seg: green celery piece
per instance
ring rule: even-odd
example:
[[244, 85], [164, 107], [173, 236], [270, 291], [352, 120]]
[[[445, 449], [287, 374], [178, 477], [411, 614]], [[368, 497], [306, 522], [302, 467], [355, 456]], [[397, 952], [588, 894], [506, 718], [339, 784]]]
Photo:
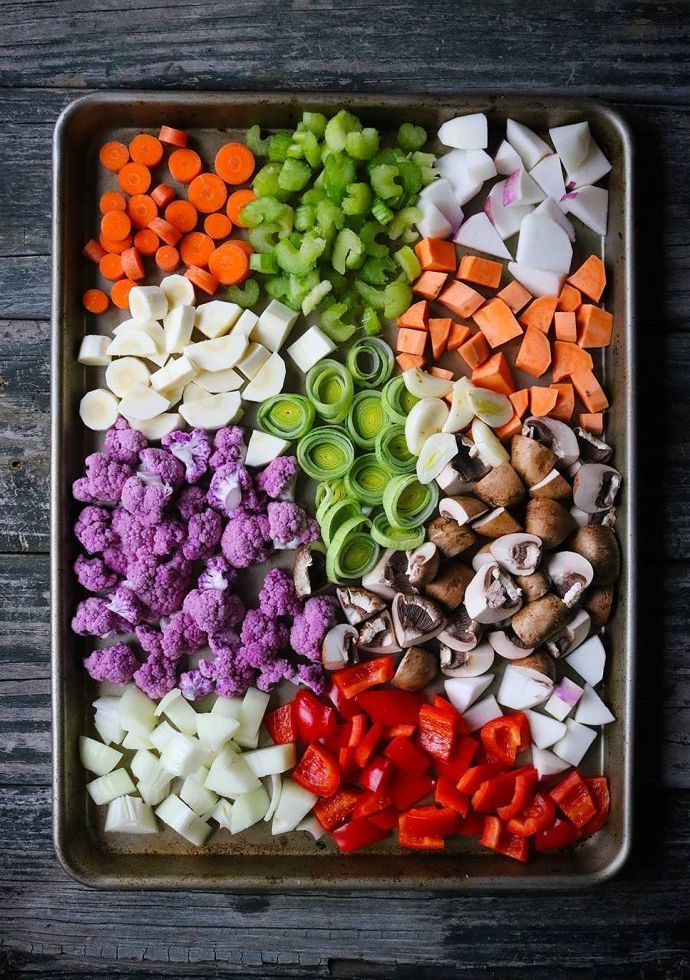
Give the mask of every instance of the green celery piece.
[[391, 222], [387, 229], [387, 234], [391, 240], [396, 240], [409, 228], [414, 224], [422, 219], [422, 211], [416, 207], [408, 207], [399, 211]]
[[400, 316], [409, 306], [412, 300], [412, 291], [408, 283], [400, 279], [386, 285], [384, 292], [385, 305], [384, 306], [384, 317], [387, 319], [395, 319]]
[[269, 138], [268, 155], [269, 160], [275, 162], [282, 162], [286, 159], [288, 150], [293, 140], [292, 134], [280, 132], [273, 135]]
[[371, 209], [372, 216], [382, 225], [387, 225], [394, 219], [394, 213], [388, 205], [379, 198], [376, 198]]
[[274, 196], [282, 200], [288, 195], [279, 187], [278, 180], [281, 168], [281, 163], [271, 162], [264, 165], [255, 175], [253, 179], [253, 189], [258, 197]]
[[257, 124], [246, 130], [245, 139], [246, 144], [255, 156], [260, 157], [266, 156], [268, 152], [269, 139], [261, 139], [260, 128]]
[[281, 189], [290, 192], [295, 192], [303, 189], [308, 183], [312, 174], [311, 168], [306, 162], [296, 159], [287, 158], [284, 162], [278, 178], [278, 184]]
[[385, 148], [380, 150], [368, 164], [368, 170], [370, 174], [372, 169], [381, 165], [395, 165], [397, 162], [396, 154], [393, 148]]
[[378, 316], [375, 309], [370, 306], [366, 306], [362, 314], [361, 320], [364, 331], [369, 335], [375, 336], [380, 334], [382, 327]]
[[430, 167], [434, 167], [436, 162], [436, 157], [433, 153], [421, 152], [417, 151], [412, 154], [411, 159], [421, 168]]
[[228, 301], [235, 303], [244, 309], [250, 308], [256, 304], [259, 298], [260, 292], [260, 288], [258, 282], [254, 279], [249, 278], [245, 281], [244, 286], [240, 286], [236, 285], [229, 288], [227, 294]]
[[245, 205], [241, 212], [241, 221], [249, 228], [253, 228], [264, 222], [269, 223], [277, 222], [281, 216], [285, 205], [275, 197], [269, 196], [259, 197]]
[[380, 257], [367, 257], [359, 271], [359, 277], [370, 285], [375, 286], [385, 285], [388, 281], [391, 273], [395, 270], [395, 263], [391, 257], [387, 255]]
[[405, 245], [394, 253], [394, 259], [401, 267], [409, 282], [412, 282], [418, 278], [421, 273], [421, 266], [413, 250], [407, 245]]
[[301, 305], [302, 313], [306, 316], [313, 311], [332, 290], [332, 284], [329, 280], [325, 279], [317, 283], [303, 299]]
[[403, 232], [402, 237], [402, 241], [406, 244], [411, 244], [418, 240], [420, 237], [419, 231], [416, 227], [410, 226]]
[[338, 298], [344, 296], [348, 289], [349, 285], [344, 276], [337, 272], [333, 268], [329, 268], [324, 271], [324, 277], [331, 283], [332, 287], [333, 295]]
[[350, 229], [344, 228], [338, 234], [333, 247], [332, 258], [333, 269], [344, 275], [347, 269], [352, 269], [361, 264], [364, 253], [364, 245], [358, 235]]
[[276, 247], [276, 240], [279, 233], [279, 226], [275, 223], [264, 223], [254, 228], [248, 230], [248, 239], [255, 252], [270, 252]]
[[305, 191], [301, 198], [301, 203], [305, 205], [317, 205], [318, 203], [326, 198], [325, 191], [319, 187], [312, 187]]
[[323, 172], [323, 186], [329, 199], [339, 205], [345, 195], [347, 186], [355, 182], [356, 176], [356, 170], [354, 162], [348, 157], [339, 153], [333, 153], [325, 160]]
[[427, 134], [423, 127], [408, 123], [403, 123], [400, 127], [398, 131], [397, 137], [399, 145], [404, 149], [410, 151], [418, 151], [424, 146], [427, 141]]
[[349, 339], [354, 333], [356, 329], [354, 324], [343, 323], [342, 319], [349, 311], [348, 303], [340, 302], [332, 305], [322, 313], [320, 325], [324, 333], [332, 340], [336, 343], [343, 343]]
[[377, 221], [368, 221], [362, 228], [359, 233], [360, 238], [364, 242], [366, 254], [371, 256], [380, 257], [387, 255], [389, 250], [387, 246], [376, 241], [376, 236], [383, 233], [387, 230]]
[[294, 218], [295, 214], [294, 209], [290, 206], [284, 203], [283, 208], [277, 222], [279, 230], [279, 238], [282, 239], [289, 236], [292, 232], [294, 223]]
[[262, 252], [256, 251], [250, 257], [250, 268], [254, 271], [269, 275], [275, 275], [280, 272], [280, 268], [273, 252], [266, 251]]
[[276, 245], [274, 254], [281, 269], [291, 275], [296, 276], [304, 276], [313, 270], [317, 259], [322, 253], [325, 247], [325, 241], [307, 233], [304, 237], [298, 250], [290, 239], [283, 239]]
[[327, 235], [333, 234], [344, 226], [344, 216], [340, 207], [335, 203], [327, 198], [316, 204], [316, 225], [318, 229], [322, 234]]
[[324, 137], [327, 145], [330, 149], [338, 153], [342, 153], [346, 146], [346, 141], [348, 133], [361, 131], [362, 127], [359, 119], [345, 110], [340, 110], [337, 114], [330, 119], [326, 125]]
[[431, 167], [421, 167], [422, 180], [423, 186], [426, 186], [432, 182], [439, 177], [439, 172], [435, 168]]
[[365, 128], [360, 132], [352, 131], [347, 134], [345, 145], [345, 149], [348, 155], [359, 161], [366, 161], [371, 159], [375, 156], [379, 149], [379, 134], [377, 130], [373, 128]]
[[316, 222], [316, 209], [315, 205], [307, 204], [302, 204], [297, 207], [295, 213], [295, 228], [299, 231], [303, 232], [312, 229]]
[[324, 136], [327, 124], [327, 120], [326, 116], [319, 112], [314, 112], [304, 111], [302, 115], [301, 125], [308, 131], [314, 134], [317, 138], [322, 139]]
[[303, 276], [290, 275], [289, 279], [288, 304], [294, 309], [301, 309], [303, 301], [318, 284], [320, 280], [318, 272], [314, 269]]
[[371, 169], [370, 174], [370, 178], [372, 187], [377, 196], [386, 201], [397, 198], [402, 194], [403, 188], [395, 180], [401, 175], [398, 166], [391, 164], [382, 164]]
[[318, 168], [321, 164], [321, 150], [316, 135], [307, 130], [300, 132], [296, 132], [293, 137], [294, 143], [301, 151], [300, 155], [304, 157], [312, 168]]
[[404, 159], [399, 161], [397, 165], [402, 185], [405, 192], [409, 195], [416, 195], [423, 185], [422, 178], [422, 173], [420, 167], [410, 159]]
[[362, 298], [367, 305], [375, 309], [383, 310], [386, 304], [385, 291], [379, 290], [358, 278], [354, 283], [354, 287], [357, 292]]
[[273, 298], [287, 303], [289, 292], [289, 281], [287, 277], [281, 276], [274, 276], [265, 280], [264, 287], [269, 296]]
[[368, 213], [371, 207], [373, 196], [370, 188], [368, 184], [361, 182], [348, 185], [346, 189], [346, 195], [343, 200], [341, 206], [344, 213], [348, 215], [363, 215]]

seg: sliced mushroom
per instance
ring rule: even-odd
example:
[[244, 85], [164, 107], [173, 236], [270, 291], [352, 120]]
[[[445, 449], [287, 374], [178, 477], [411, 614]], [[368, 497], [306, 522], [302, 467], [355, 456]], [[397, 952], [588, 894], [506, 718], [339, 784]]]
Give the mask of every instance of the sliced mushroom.
[[476, 620], [472, 620], [463, 604], [456, 609], [445, 627], [438, 636], [440, 642], [454, 650], [464, 652], [475, 649], [482, 633], [482, 627]]
[[471, 522], [488, 512], [489, 508], [486, 504], [475, 497], [470, 495], [459, 495], [457, 496], [449, 496], [442, 499], [439, 505], [439, 511], [440, 515], [451, 518], [457, 522], [461, 526]]
[[385, 601], [377, 594], [364, 588], [363, 587], [340, 587], [336, 590], [336, 594], [348, 623], [353, 626], [358, 626], [366, 620], [383, 611], [386, 607]]
[[358, 637], [358, 631], [352, 626], [348, 624], [339, 624], [329, 630], [322, 643], [322, 662], [325, 670], [339, 670], [352, 661]]
[[616, 498], [622, 482], [621, 474], [612, 467], [598, 463], [587, 463], [582, 465], [575, 476], [573, 487], [573, 502], [577, 508], [589, 514], [607, 511], [615, 504]]
[[552, 499], [562, 499], [569, 498], [572, 493], [572, 489], [569, 483], [557, 469], [552, 469], [543, 479], [529, 488], [530, 495], [534, 497], [546, 497]]
[[430, 540], [407, 554], [407, 578], [412, 588], [420, 588], [435, 579], [438, 573], [440, 558], [437, 546]]
[[522, 603], [521, 593], [511, 578], [501, 570], [497, 562], [493, 561], [478, 570], [468, 585], [465, 596], [465, 607], [469, 616], [482, 624], [497, 623], [514, 614], [520, 607]]
[[564, 602], [569, 608], [573, 608], [581, 601], [584, 592], [592, 582], [594, 574], [592, 566], [586, 558], [574, 551], [560, 551], [549, 556], [546, 562], [546, 569], [553, 584], [553, 590]]
[[610, 586], [603, 586], [591, 589], [587, 595], [583, 604], [584, 609], [588, 612], [591, 618], [591, 628], [594, 630], [599, 628], [606, 624], [610, 617], [612, 609], [614, 596], [614, 589]]
[[520, 477], [528, 487], [542, 481], [555, 466], [557, 462], [557, 456], [550, 449], [533, 438], [529, 438], [524, 435], [517, 434], [513, 437], [511, 445], [511, 464]]
[[580, 449], [580, 455], [583, 463], [600, 463], [604, 464], [609, 462], [613, 455], [613, 448], [592, 433], [580, 427], [576, 427], [574, 430]]
[[440, 649], [440, 667], [443, 674], [449, 677], [473, 677], [486, 673], [492, 666], [494, 659], [494, 652], [489, 643], [483, 643], [469, 651], [458, 651], [442, 643]]
[[527, 503], [525, 519], [525, 528], [527, 532], [540, 538], [546, 550], [553, 549], [562, 543], [574, 529], [575, 523], [568, 511], [556, 501], [548, 498], [533, 498]]
[[487, 640], [496, 653], [508, 660], [518, 660], [533, 652], [534, 647], [526, 647], [521, 643], [511, 628], [508, 626], [503, 629], [490, 632], [487, 636]]
[[543, 416], [538, 417], [532, 416], [525, 420], [522, 431], [523, 435], [536, 440], [555, 454], [558, 459], [558, 465], [564, 469], [572, 465], [579, 459], [580, 450], [575, 434], [570, 426], [558, 420]]
[[393, 687], [407, 691], [419, 691], [431, 683], [437, 675], [439, 663], [437, 656], [432, 652], [422, 647], [412, 645], [404, 654], [399, 663], [391, 682]]
[[475, 572], [479, 571], [479, 569], [495, 560], [491, 552], [491, 543], [485, 543], [475, 554], [472, 559], [472, 567]]
[[454, 557], [470, 548], [476, 541], [476, 536], [469, 527], [461, 525], [450, 517], [439, 515], [427, 525], [427, 536], [436, 546], [445, 557]]
[[330, 587], [326, 574], [325, 550], [321, 550], [316, 544], [300, 546], [296, 551], [293, 568], [293, 580], [298, 598], [306, 598]]
[[518, 587], [522, 590], [525, 601], [530, 602], [534, 601], [547, 593], [550, 589], [550, 580], [547, 573], [542, 568], [530, 575], [524, 576], [517, 576], [516, 581]]
[[522, 532], [502, 536], [494, 541], [490, 547], [491, 553], [500, 566], [513, 575], [520, 575], [529, 576], [535, 572], [541, 560], [542, 548], [541, 538]]
[[473, 523], [473, 529], [482, 536], [494, 539], [506, 534], [519, 532], [523, 529], [517, 520], [502, 506], [493, 510], [488, 514]]
[[407, 588], [408, 584], [406, 577], [407, 565], [407, 558], [406, 553], [392, 549], [387, 549], [382, 554], [374, 568], [363, 577], [361, 585], [386, 599], [391, 599], [402, 588]]
[[461, 435], [457, 440], [457, 454], [452, 464], [462, 479], [469, 483], [475, 483], [483, 478], [490, 471], [491, 466], [483, 462], [473, 441]]
[[467, 586], [473, 577], [473, 570], [460, 562], [451, 560], [443, 565], [434, 580], [427, 583], [423, 590], [425, 594], [441, 603], [449, 610], [455, 610], [463, 601]]
[[571, 616], [571, 611], [560, 598], [551, 592], [539, 599], [524, 606], [513, 615], [510, 626], [520, 642], [534, 649], [560, 630]]
[[392, 608], [393, 624], [397, 641], [403, 649], [426, 642], [435, 637], [443, 630], [447, 622], [446, 616], [439, 604], [428, 598], [410, 593], [397, 593], [393, 599]]
[[557, 676], [555, 666], [551, 657], [544, 653], [533, 653], [513, 662], [512, 667], [520, 669], [529, 669], [543, 675], [553, 681], [555, 681]]
[[496, 467], [481, 480], [475, 484], [474, 493], [479, 499], [494, 507], [512, 507], [521, 501], [526, 493], [526, 489], [513, 467], [507, 462]]
[[616, 582], [620, 574], [620, 553], [617, 539], [615, 533], [610, 527], [602, 525], [588, 525], [577, 530], [570, 543], [572, 550], [581, 555], [589, 561], [594, 571], [593, 584], [597, 586], [609, 586]]
[[359, 650], [369, 653], [382, 654], [390, 654], [400, 652], [401, 647], [397, 642], [390, 612], [386, 609], [359, 626], [357, 646]]
[[455, 461], [450, 461], [436, 478], [436, 482], [445, 493], [451, 495], [469, 493], [473, 490], [474, 481], [467, 481], [455, 467]]
[[589, 634], [591, 626], [591, 617], [586, 610], [580, 609], [570, 621], [556, 634], [547, 641], [545, 645], [550, 654], [555, 658], [560, 658], [567, 655], [584, 642]]

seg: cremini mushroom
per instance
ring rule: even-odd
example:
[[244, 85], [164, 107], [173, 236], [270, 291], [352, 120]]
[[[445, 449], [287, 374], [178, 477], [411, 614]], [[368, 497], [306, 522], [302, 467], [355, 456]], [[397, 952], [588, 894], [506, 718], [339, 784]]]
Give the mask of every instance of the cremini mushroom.
[[546, 570], [552, 582], [553, 590], [564, 602], [570, 608], [576, 606], [581, 600], [585, 591], [592, 582], [594, 574], [592, 566], [586, 558], [574, 551], [558, 551], [548, 557], [546, 563]]
[[570, 543], [572, 550], [588, 560], [594, 571], [593, 582], [594, 586], [606, 586], [614, 584], [620, 575], [620, 553], [617, 539], [614, 531], [609, 526], [592, 524], [585, 527], [578, 528]]
[[589, 614], [591, 618], [591, 629], [599, 629], [609, 621], [612, 609], [614, 596], [614, 590], [612, 586], [601, 586], [590, 589], [583, 603], [583, 607]]
[[426, 584], [423, 590], [426, 595], [441, 603], [449, 610], [455, 610], [463, 601], [467, 587], [474, 574], [471, 568], [456, 560], [450, 560], [443, 565], [434, 579]]
[[407, 569], [406, 573], [409, 584], [416, 589], [423, 587], [436, 578], [439, 569], [440, 559], [438, 548], [433, 542], [428, 541], [407, 554]]
[[510, 463], [505, 462], [494, 468], [481, 480], [475, 484], [474, 495], [492, 507], [512, 507], [519, 503], [526, 494], [526, 489], [517, 473]]
[[461, 436], [456, 439], [457, 453], [453, 460], [446, 465], [436, 479], [441, 489], [449, 495], [472, 491], [474, 484], [488, 473], [491, 468], [482, 461], [473, 442], [465, 437]]
[[489, 507], [482, 501], [471, 495], [457, 495], [443, 498], [439, 505], [439, 514], [453, 519], [461, 526], [477, 519], [489, 511]]
[[548, 575], [542, 567], [531, 575], [517, 576], [516, 581], [518, 587], [522, 590], [525, 601], [531, 602], [546, 594], [550, 589], [551, 584]]
[[441, 672], [447, 677], [473, 677], [486, 673], [492, 666], [494, 659], [494, 652], [489, 643], [483, 643], [468, 651], [459, 651], [441, 643], [439, 657]]
[[475, 572], [485, 565], [495, 560], [494, 559], [491, 550], [491, 542], [487, 542], [475, 553], [472, 559], [472, 567]]
[[337, 670], [343, 668], [352, 660], [358, 638], [358, 632], [356, 628], [348, 624], [339, 624], [330, 629], [324, 638], [322, 645], [322, 662], [325, 670]]
[[493, 541], [490, 547], [491, 554], [501, 567], [513, 575], [529, 576], [535, 572], [541, 560], [542, 548], [542, 540], [536, 536], [522, 532], [505, 535]]
[[438, 641], [457, 651], [468, 651], [476, 648], [482, 633], [483, 628], [476, 620], [472, 620], [463, 603], [450, 616], [444, 629], [438, 635]]
[[508, 618], [518, 610], [522, 603], [521, 593], [510, 576], [503, 572], [495, 559], [478, 570], [467, 587], [465, 595], [465, 607], [469, 616], [482, 624], [497, 623]]
[[533, 438], [529, 438], [523, 435], [518, 434], [513, 437], [511, 444], [511, 465], [528, 488], [542, 481], [557, 464], [557, 456], [550, 449]]
[[536, 652], [528, 655], [520, 659], [513, 661], [512, 666], [515, 668], [529, 669], [543, 675], [553, 681], [555, 681], [557, 676], [555, 666], [551, 657], [542, 652]]
[[570, 497], [572, 493], [571, 485], [557, 469], [552, 469], [544, 478], [537, 483], [529, 487], [529, 492], [532, 497], [546, 497], [552, 499], [565, 499]]
[[410, 593], [396, 593], [392, 603], [392, 616], [396, 639], [399, 644], [403, 649], [426, 642], [435, 637], [443, 630], [447, 622], [446, 614], [438, 603], [426, 597]]
[[600, 463], [605, 464], [609, 462], [613, 455], [613, 451], [612, 447], [592, 433], [580, 427], [576, 427], [574, 430], [580, 450], [580, 456], [583, 463]]
[[480, 535], [494, 539], [506, 534], [522, 531], [523, 529], [519, 522], [515, 519], [511, 513], [503, 507], [498, 507], [491, 511], [486, 515], [473, 522], [472, 528]]
[[326, 565], [325, 552], [315, 545], [303, 545], [298, 548], [295, 554], [293, 569], [293, 580], [298, 598], [307, 598], [329, 587], [326, 571]]
[[353, 626], [358, 626], [366, 620], [383, 611], [387, 607], [385, 602], [379, 595], [365, 588], [353, 586], [351, 587], [340, 587], [336, 590], [336, 594], [348, 623]]
[[580, 452], [576, 436], [571, 427], [565, 423], [558, 420], [543, 416], [529, 416], [523, 424], [522, 435], [535, 440], [552, 451], [558, 459], [558, 466], [566, 469], [578, 461]]
[[589, 634], [591, 627], [591, 617], [585, 609], [579, 609], [576, 613], [559, 632], [546, 641], [545, 645], [550, 654], [555, 658], [560, 658], [565, 656], [582, 644]]
[[534, 647], [526, 647], [521, 643], [509, 625], [503, 629], [499, 630], [495, 630], [487, 634], [487, 638], [488, 642], [494, 651], [504, 658], [510, 660], [517, 660], [523, 658], [533, 652]]
[[574, 520], [567, 510], [557, 501], [546, 498], [531, 498], [527, 505], [525, 516], [525, 530], [530, 534], [535, 535], [541, 539], [545, 549], [550, 550], [561, 544], [573, 530], [575, 526]]
[[362, 579], [362, 586], [386, 599], [392, 599], [396, 592], [408, 586], [406, 577], [407, 565], [407, 558], [404, 552], [386, 548], [376, 564]]
[[391, 682], [393, 687], [407, 691], [419, 691], [431, 683], [437, 675], [439, 663], [437, 656], [432, 652], [420, 646], [411, 646], [405, 652], [398, 665]]
[[359, 626], [357, 645], [359, 650], [374, 654], [390, 654], [400, 652], [401, 647], [397, 642], [391, 616], [389, 610], [385, 609]]
[[548, 594], [524, 606], [513, 615], [510, 626], [520, 642], [529, 647], [535, 648], [560, 630], [571, 616], [571, 611], [560, 598], [552, 593]]
[[427, 525], [427, 537], [439, 550], [446, 558], [454, 557], [472, 547], [476, 542], [476, 536], [470, 528], [461, 524], [449, 517], [439, 515]]
[[585, 463], [580, 468], [575, 476], [573, 484], [573, 503], [578, 509], [590, 514], [596, 514], [603, 511], [608, 511], [614, 506], [622, 481], [621, 474], [612, 467], [598, 463]]

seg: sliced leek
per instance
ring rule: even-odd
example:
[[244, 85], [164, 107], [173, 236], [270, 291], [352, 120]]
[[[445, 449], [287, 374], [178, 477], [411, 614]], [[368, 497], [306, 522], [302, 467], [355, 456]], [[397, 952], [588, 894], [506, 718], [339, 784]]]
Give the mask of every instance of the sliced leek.
[[374, 390], [365, 390], [357, 393], [352, 401], [347, 418], [347, 428], [352, 438], [357, 445], [366, 449], [373, 449], [378, 436], [386, 427], [386, 414], [381, 393]]
[[319, 521], [323, 543], [328, 547], [338, 529], [347, 521], [353, 518], [362, 516], [361, 504], [353, 497], [347, 496], [333, 504], [323, 513]]
[[403, 376], [399, 375], [390, 379], [383, 388], [382, 395], [386, 412], [390, 420], [397, 423], [405, 423], [407, 416], [410, 411], [419, 400], [406, 389]]
[[358, 500], [364, 506], [376, 506], [382, 503], [385, 489], [391, 478], [391, 474], [387, 467], [382, 465], [375, 453], [367, 453], [357, 458], [345, 475], [344, 481], [348, 494]]
[[380, 462], [395, 475], [414, 472], [416, 465], [416, 458], [408, 449], [404, 425], [400, 423], [387, 425], [376, 438], [375, 451]]
[[346, 364], [354, 381], [359, 387], [368, 389], [379, 388], [391, 377], [394, 365], [394, 355], [389, 345], [382, 340], [374, 337], [368, 337], [355, 342], [347, 353]]
[[338, 528], [326, 553], [326, 573], [329, 580], [335, 583], [361, 578], [375, 566], [379, 555], [379, 546], [372, 537], [370, 531], [370, 521], [363, 515], [347, 520]]
[[376, 542], [384, 548], [398, 550], [413, 550], [425, 542], [425, 530], [423, 526], [408, 528], [402, 528], [391, 525], [385, 513], [379, 513], [372, 522], [371, 535]]
[[354, 396], [354, 389], [352, 376], [344, 365], [332, 359], [324, 359], [312, 367], [306, 375], [306, 392], [317, 413], [328, 422], [339, 423], [346, 418]]
[[334, 426], [326, 426], [313, 429], [300, 439], [297, 450], [297, 459], [302, 470], [314, 480], [333, 480], [344, 476], [352, 466], [355, 456], [353, 444], [346, 431]]
[[323, 508], [324, 511], [334, 503], [346, 496], [346, 492], [343, 479], [335, 479], [333, 480], [324, 480], [317, 485], [315, 496], [315, 506], [317, 510], [316, 516], [319, 521], [319, 511]]
[[262, 430], [276, 437], [288, 440], [294, 440], [302, 438], [313, 427], [315, 416], [315, 410], [313, 404], [304, 396], [292, 394], [278, 394], [268, 399], [261, 404], [258, 410], [257, 421]]
[[439, 493], [438, 486], [435, 482], [425, 485], [421, 484], [414, 474], [394, 476], [385, 487], [382, 501], [385, 514], [390, 524], [396, 527], [410, 529], [422, 524], [429, 518], [437, 506]]

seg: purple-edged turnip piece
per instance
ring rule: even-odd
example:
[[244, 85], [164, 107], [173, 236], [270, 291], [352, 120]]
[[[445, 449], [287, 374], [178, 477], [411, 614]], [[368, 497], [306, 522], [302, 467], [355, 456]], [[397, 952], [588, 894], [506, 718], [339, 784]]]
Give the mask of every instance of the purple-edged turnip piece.
[[544, 749], [551, 746], [566, 734], [566, 727], [563, 723], [538, 712], [529, 709], [524, 712], [529, 725], [532, 743], [540, 749]]
[[615, 721], [615, 717], [599, 696], [589, 684], [586, 683], [582, 697], [578, 705], [574, 718], [576, 723], [591, 725], [605, 725]]
[[455, 149], [439, 158], [437, 165], [437, 169], [440, 175], [450, 182], [457, 201], [460, 206], [466, 204], [478, 191], [481, 187], [483, 181], [473, 180], [468, 171], [467, 151], [462, 149]]
[[496, 176], [497, 173], [495, 164], [491, 157], [482, 149], [471, 149], [467, 151], [467, 170], [469, 177], [473, 180], [483, 182]]
[[502, 716], [503, 713], [495, 697], [491, 695], [472, 706], [464, 715], [464, 720], [470, 732], [475, 732], [481, 728], [490, 721]]
[[551, 776], [559, 774], [569, 768], [569, 764], [547, 749], [541, 749], [537, 746], [533, 745], [531, 750], [532, 754], [532, 762], [534, 767], [538, 773], [539, 781]]
[[495, 154], [494, 161], [498, 175], [499, 174], [507, 176], [518, 170], [523, 165], [520, 157], [514, 148], [509, 144], [507, 140], [503, 140]]
[[561, 159], [565, 168], [568, 173], [575, 171], [584, 161], [590, 149], [591, 137], [588, 121], [556, 127], [549, 129], [549, 134], [557, 153]]
[[599, 637], [595, 635], [591, 637], [568, 656], [566, 662], [574, 670], [587, 682], [593, 686], [599, 683], [603, 679], [606, 659], [605, 649]]
[[529, 214], [525, 217], [521, 224], [516, 257], [517, 263], [561, 274], [568, 274], [572, 261], [572, 245], [566, 233], [557, 223], [542, 215]]
[[565, 186], [560, 159], [557, 154], [551, 154], [543, 159], [528, 173], [549, 198], [558, 201], [565, 195]]
[[573, 215], [596, 233], [604, 236], [607, 230], [608, 214], [608, 191], [602, 188], [587, 185], [568, 192], [560, 203], [566, 212]]
[[517, 262], [509, 262], [508, 267], [509, 273], [535, 297], [550, 295], [559, 295], [566, 277], [562, 274], [537, 268]]
[[546, 701], [552, 693], [554, 688], [553, 681], [544, 674], [530, 667], [517, 667], [509, 663], [506, 667], [497, 697], [498, 702], [503, 706], [519, 711], [534, 707]]
[[484, 203], [484, 210], [501, 238], [505, 240], [518, 232], [523, 218], [534, 210], [534, 205], [504, 207], [503, 201], [504, 185], [508, 182], [504, 180], [495, 184], [492, 188]]
[[442, 124], [438, 131], [438, 139], [445, 146], [467, 150], [480, 149], [486, 149], [488, 142], [488, 128], [487, 117], [483, 112], [453, 118]]
[[608, 173], [613, 167], [595, 142], [591, 139], [589, 149], [585, 158], [579, 166], [573, 170], [566, 167], [568, 178], [567, 184], [569, 188], [573, 187], [577, 188], [594, 184]]
[[465, 220], [453, 238], [454, 243], [500, 258], [513, 259], [511, 255], [494, 226], [485, 212], [480, 212]]
[[433, 204], [444, 216], [451, 225], [454, 231], [460, 226], [464, 217], [462, 210], [456, 199], [451, 183], [446, 178], [439, 178], [423, 188], [419, 195], [420, 207], [428, 202]]
[[534, 167], [544, 157], [551, 153], [551, 148], [528, 127], [511, 119], [507, 120], [506, 134], [509, 144], [516, 150], [524, 165], [528, 170]]
[[520, 168], [508, 177], [503, 188], [503, 207], [523, 206], [540, 203], [545, 196], [539, 187], [524, 168]]
[[575, 230], [573, 225], [567, 217], [559, 204], [554, 200], [548, 197], [536, 207], [533, 213], [547, 217], [554, 221], [561, 226], [568, 236], [571, 242], [575, 242]]
[[596, 731], [570, 719], [566, 723], [566, 734], [553, 747], [553, 752], [561, 759], [573, 766], [579, 765], [596, 737]]
[[485, 674], [480, 676], [472, 677], [450, 678], [444, 684], [447, 697], [453, 706], [462, 714], [478, 699], [491, 684], [495, 675], [491, 674]]
[[583, 689], [568, 678], [563, 677], [545, 705], [544, 710], [558, 720], [563, 721], [573, 708], [576, 706], [583, 694]]
[[417, 227], [422, 237], [435, 238], [446, 238], [452, 234], [453, 228], [451, 224], [445, 216], [433, 202], [429, 201], [424, 202], [420, 202], [419, 206], [422, 213], [422, 217], [417, 223]]

